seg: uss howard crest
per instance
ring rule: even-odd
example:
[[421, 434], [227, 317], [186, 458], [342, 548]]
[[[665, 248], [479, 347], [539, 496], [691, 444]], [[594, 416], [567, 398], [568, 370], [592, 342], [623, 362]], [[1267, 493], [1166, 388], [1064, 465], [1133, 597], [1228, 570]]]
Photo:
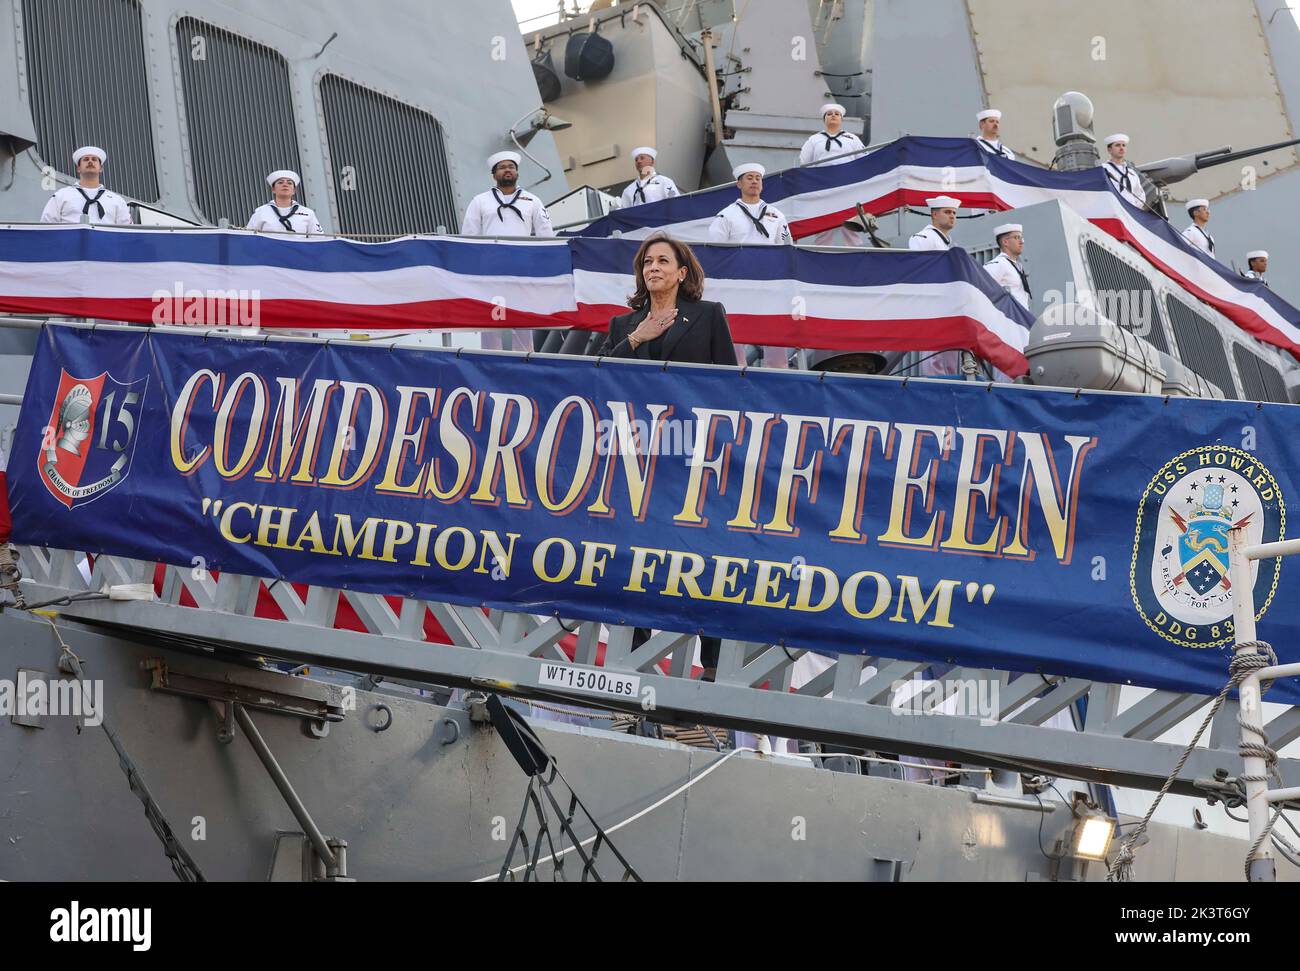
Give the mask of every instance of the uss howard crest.
[[[1229, 446], [1212, 445], [1190, 450], [1169, 461], [1148, 484], [1139, 506], [1134, 551], [1130, 571], [1130, 588], [1135, 606], [1147, 625], [1164, 639], [1182, 646], [1197, 648], [1220, 646], [1234, 642], [1229, 546], [1229, 530], [1244, 527], [1247, 546], [1285, 538], [1285, 504], [1274, 475], [1252, 454]], [[1282, 558], [1250, 563], [1257, 619], [1267, 612], [1277, 588]]]
[[62, 371], [50, 418], [45, 429], [37, 460], [40, 477], [52, 495], [70, 509], [92, 501], [119, 484], [128, 474], [138, 435], [142, 407], [148, 377], [124, 385], [105, 372], [94, 378], [79, 378]]

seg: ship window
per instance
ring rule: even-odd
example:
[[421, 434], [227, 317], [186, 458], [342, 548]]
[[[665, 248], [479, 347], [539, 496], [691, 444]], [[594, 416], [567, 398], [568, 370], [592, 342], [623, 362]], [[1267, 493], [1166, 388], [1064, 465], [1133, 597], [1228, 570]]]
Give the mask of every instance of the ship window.
[[336, 75], [325, 74], [320, 81], [320, 96], [328, 139], [329, 157], [341, 232], [346, 234], [386, 236], [435, 232], [440, 226], [451, 232], [458, 231], [459, 222], [442, 126], [433, 115]]
[[1289, 401], [1285, 382], [1280, 373], [1270, 364], [1241, 344], [1233, 344], [1233, 355], [1242, 383], [1244, 394], [1248, 400], [1279, 402], [1285, 403]]
[[1198, 313], [1181, 301], [1171, 295], [1166, 298], [1166, 306], [1179, 349], [1179, 356], [1184, 364], [1219, 387], [1227, 398], [1237, 398], [1238, 394], [1231, 372], [1220, 332], [1211, 320]]
[[1144, 274], [1093, 240], [1087, 240], [1085, 247], [1085, 254], [1091, 273], [1098, 310], [1111, 321], [1145, 339], [1162, 352], [1172, 354], [1160, 317], [1159, 304], [1150, 282]]
[[[243, 226], [253, 211], [272, 198], [264, 177], [279, 168], [301, 171], [287, 62], [275, 49], [191, 17], [179, 20], [176, 31], [196, 208], [212, 224], [225, 217], [234, 225]], [[300, 186], [297, 200], [306, 205], [306, 196]]]
[[72, 16], [65, 0], [22, 0], [22, 10], [27, 89], [37, 136], [39, 157], [56, 171], [74, 177], [71, 155], [84, 145], [100, 145], [109, 155], [104, 181], [111, 190], [140, 201], [157, 202], [159, 193], [146, 75], [141, 4], [136, 0], [84, 0]]

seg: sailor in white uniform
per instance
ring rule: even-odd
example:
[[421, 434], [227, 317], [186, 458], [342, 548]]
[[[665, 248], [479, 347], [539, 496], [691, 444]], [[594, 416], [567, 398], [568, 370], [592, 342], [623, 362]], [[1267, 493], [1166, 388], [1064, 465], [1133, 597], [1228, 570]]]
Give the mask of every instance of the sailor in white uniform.
[[97, 224], [130, 225], [132, 221], [129, 207], [122, 197], [104, 188], [101, 183], [107, 156], [103, 149], [93, 146], [85, 146], [77, 150], [72, 157], [79, 184], [62, 188], [55, 192], [45, 206], [41, 216], [42, 223], [81, 223], [83, 215], [89, 218], [89, 222]]
[[843, 130], [842, 126], [845, 110], [843, 106], [835, 103], [823, 104], [821, 111], [825, 130], [812, 135], [805, 141], [800, 153], [799, 164], [803, 166], [821, 164], [833, 165], [853, 161], [862, 155], [845, 155], [851, 152], [858, 152], [865, 147], [857, 135]]
[[1199, 198], [1189, 200], [1185, 205], [1193, 223], [1182, 232], [1183, 238], [1208, 256], [1215, 257], [1215, 242], [1211, 234], [1206, 229], [1210, 216], [1208, 199]]
[[1127, 161], [1128, 135], [1121, 133], [1106, 136], [1105, 143], [1110, 158], [1103, 164], [1107, 177], [1119, 193], [1136, 206], [1145, 209], [1145, 193], [1137, 168]]
[[496, 183], [495, 187], [474, 197], [468, 206], [462, 225], [462, 234], [469, 236], [519, 236], [554, 237], [555, 233], [544, 205], [540, 200], [518, 188], [518, 168], [521, 155], [512, 151], [503, 151], [490, 156], [487, 161], [490, 173]]
[[[552, 237], [556, 235], [545, 207], [539, 199], [518, 188], [518, 168], [521, 156], [514, 151], [501, 151], [490, 156], [486, 161], [495, 187], [474, 197], [467, 208], [462, 224], [462, 236], [517, 236]], [[530, 350], [535, 346], [530, 330], [485, 330], [480, 333], [480, 346], [485, 349], [503, 349], [502, 333], [510, 335], [513, 350]]]
[[1254, 250], [1246, 254], [1248, 268], [1240, 274], [1245, 278], [1267, 284], [1265, 277], [1269, 256], [1268, 252], [1264, 250]]
[[[765, 167], [757, 163], [742, 163], [732, 169], [742, 198], [723, 209], [711, 222], [709, 230], [709, 242], [723, 242], [765, 245], [780, 245], [792, 243], [792, 237], [786, 217], [777, 209], [761, 200]], [[762, 353], [764, 367], [788, 368], [788, 353], [784, 348], [764, 347]], [[746, 345], [736, 344], [737, 362], [743, 366], [748, 362]]]
[[792, 237], [786, 217], [776, 208], [762, 201], [761, 197], [765, 167], [757, 163], [742, 163], [732, 170], [742, 197], [718, 213], [709, 227], [709, 242], [782, 245], [792, 243]]
[[957, 211], [961, 204], [959, 199], [946, 196], [938, 196], [924, 200], [931, 211], [931, 223], [909, 238], [909, 250], [948, 250], [952, 245], [949, 235], [956, 223]]
[[323, 230], [314, 210], [293, 201], [301, 178], [293, 170], [276, 170], [265, 178], [273, 193], [273, 200], [257, 208], [250, 217], [247, 226], [250, 230], [282, 233], [321, 234]]
[[1000, 121], [1002, 114], [1000, 110], [990, 108], [977, 113], [977, 121], [980, 133], [976, 140], [980, 147], [987, 153], [1011, 160], [1015, 160], [1015, 154], [1003, 145], [1000, 139]]
[[657, 172], [654, 166], [657, 158], [656, 148], [649, 146], [641, 146], [632, 150], [632, 157], [638, 177], [626, 186], [621, 197], [622, 208], [659, 201], [677, 196], [681, 194], [673, 180]]
[[984, 269], [1026, 310], [1030, 309], [1031, 292], [1027, 275], [1019, 261], [1024, 248], [1023, 228], [1021, 224], [1008, 223], [997, 226], [994, 231], [995, 239], [1000, 251], [993, 259], [984, 264]]
[[[916, 251], [945, 251], [953, 247], [949, 234], [954, 228], [961, 203], [959, 199], [947, 196], [937, 196], [924, 200], [931, 211], [931, 223], [909, 238], [909, 249]], [[923, 358], [920, 363], [921, 375], [950, 375], [958, 372], [961, 365], [960, 351], [945, 351]]]

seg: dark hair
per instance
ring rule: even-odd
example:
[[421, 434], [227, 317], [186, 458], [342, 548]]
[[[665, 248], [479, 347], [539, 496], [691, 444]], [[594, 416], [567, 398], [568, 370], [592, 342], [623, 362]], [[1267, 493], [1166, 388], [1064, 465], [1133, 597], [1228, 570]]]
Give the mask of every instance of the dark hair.
[[629, 306], [633, 309], [640, 309], [649, 303], [650, 297], [643, 277], [643, 263], [648, 249], [658, 243], [667, 244], [673, 251], [678, 264], [686, 268], [686, 275], [680, 285], [679, 298], [691, 302], [701, 300], [705, 278], [700, 264], [689, 246], [665, 233], [660, 232], [647, 237], [638, 248], [634, 261], [635, 293], [629, 297]]

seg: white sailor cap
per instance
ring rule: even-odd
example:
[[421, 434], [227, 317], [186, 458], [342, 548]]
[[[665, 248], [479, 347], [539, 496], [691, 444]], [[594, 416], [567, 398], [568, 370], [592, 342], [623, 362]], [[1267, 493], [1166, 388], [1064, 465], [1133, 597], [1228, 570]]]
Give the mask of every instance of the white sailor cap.
[[99, 158], [101, 165], [105, 165], [107, 156], [105, 151], [101, 148], [94, 146], [85, 146], [76, 150], [72, 156], [74, 168], [78, 165], [83, 158], [89, 155], [93, 155]]
[[838, 113], [842, 116], [846, 114], [845, 108], [841, 105], [837, 103], [826, 103], [821, 108], [821, 115], [824, 119], [825, 115], [833, 111]]
[[656, 149], [650, 146], [641, 146], [631, 150], [630, 157], [634, 160], [641, 155], [648, 155], [653, 160], [657, 160], [657, 153]]
[[981, 122], [986, 119], [990, 118], [1000, 120], [1002, 113], [1000, 110], [990, 108], [981, 111], [977, 113], [977, 122]]
[[945, 208], [960, 208], [962, 204], [960, 200], [949, 196], [936, 196], [925, 200], [925, 203], [931, 210]]
[[1204, 198], [1197, 198], [1193, 199], [1189, 199], [1186, 204], [1186, 210], [1190, 213], [1195, 209], [1201, 207], [1209, 208], [1209, 200]]
[[273, 186], [278, 181], [282, 179], [288, 179], [292, 181], [295, 186], [299, 186], [301, 182], [299, 174], [291, 170], [278, 170], [269, 174], [266, 179], [268, 185]]
[[1245, 255], [1248, 262], [1257, 258], [1268, 259], [1270, 254], [1265, 250], [1253, 250], [1255, 251], [1250, 251]]
[[1128, 134], [1119, 133], [1118, 133], [1105, 136], [1104, 143], [1107, 147], [1114, 143], [1128, 143], [1130, 140]]
[[756, 173], [761, 176], [765, 176], [765, 167], [759, 163], [753, 162], [739, 164], [733, 168], [733, 178], [738, 180], [743, 176], [749, 173]]
[[494, 171], [496, 166], [501, 163], [507, 161], [513, 162], [517, 166], [520, 164], [521, 156], [517, 153], [513, 151], [502, 151], [489, 156], [487, 161], [490, 172]]
[[1023, 228], [1022, 224], [1008, 223], [997, 226], [994, 230], [995, 240], [1008, 233], [1023, 232]]

